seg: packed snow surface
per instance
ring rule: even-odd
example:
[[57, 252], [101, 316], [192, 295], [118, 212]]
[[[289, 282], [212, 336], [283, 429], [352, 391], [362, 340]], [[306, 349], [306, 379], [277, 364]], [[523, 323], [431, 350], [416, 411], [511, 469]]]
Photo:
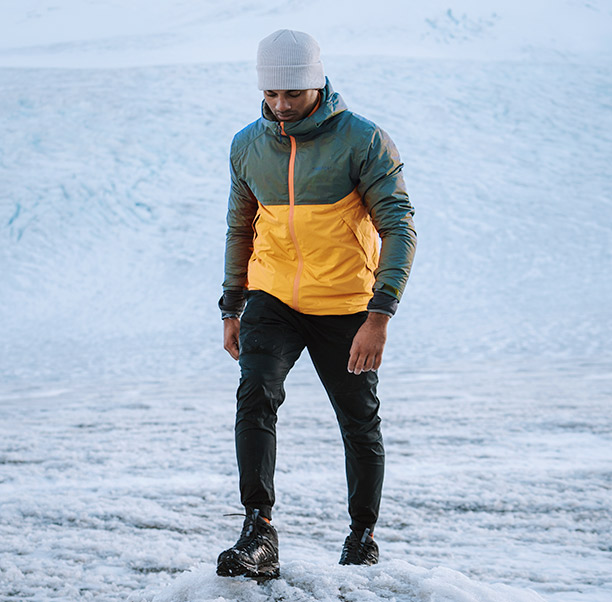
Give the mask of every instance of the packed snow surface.
[[[160, 2], [97, 0], [27, 0], [0, 5], [0, 536], [0, 601], [79, 600], [149, 602], [259, 601], [534, 602], [608, 602], [612, 597], [612, 349], [612, 66], [612, 7], [605, 1], [485, 2], [481, 0], [348, 2]], [[377, 567], [338, 567], [337, 561], [348, 523], [341, 443], [331, 408], [307, 358], [299, 361], [287, 384], [288, 399], [280, 412], [276, 523], [281, 541], [282, 579], [264, 585], [214, 575], [216, 554], [235, 541], [241, 526], [240, 510], [233, 444], [233, 416], [238, 367], [221, 348], [218, 314], [228, 186], [227, 153], [233, 134], [260, 114], [253, 64], [257, 40], [281, 26], [313, 32], [322, 45], [326, 72], [351, 109], [384, 126], [400, 149], [420, 239], [413, 274], [389, 334], [380, 387], [388, 467], [377, 535], [382, 559]]]

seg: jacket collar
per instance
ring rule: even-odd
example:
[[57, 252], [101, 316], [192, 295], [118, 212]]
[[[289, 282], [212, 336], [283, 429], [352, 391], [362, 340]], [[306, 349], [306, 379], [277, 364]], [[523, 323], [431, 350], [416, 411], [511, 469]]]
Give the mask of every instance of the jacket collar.
[[[326, 84], [323, 90], [319, 108], [310, 116], [296, 122], [285, 122], [284, 125], [286, 134], [297, 137], [312, 137], [321, 126], [331, 118], [347, 109], [347, 107], [340, 95], [334, 91], [328, 78], [326, 78]], [[276, 119], [264, 101], [262, 101], [262, 118], [266, 126], [270, 128], [275, 136], [280, 134], [280, 124]]]

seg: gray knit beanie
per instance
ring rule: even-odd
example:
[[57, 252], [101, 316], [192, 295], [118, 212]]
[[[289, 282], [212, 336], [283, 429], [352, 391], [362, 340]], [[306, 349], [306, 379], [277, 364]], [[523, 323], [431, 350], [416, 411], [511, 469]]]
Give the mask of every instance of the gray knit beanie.
[[297, 31], [283, 29], [275, 32], [262, 40], [259, 45], [257, 55], [258, 89], [263, 90], [295, 90], [320, 89], [325, 86], [325, 76], [318, 43], [309, 34]]

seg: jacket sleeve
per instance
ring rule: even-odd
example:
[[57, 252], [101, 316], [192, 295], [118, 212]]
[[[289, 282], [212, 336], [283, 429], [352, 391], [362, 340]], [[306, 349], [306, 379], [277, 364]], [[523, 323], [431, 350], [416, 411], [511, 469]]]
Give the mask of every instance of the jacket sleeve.
[[240, 177], [236, 164], [235, 154], [232, 149], [230, 161], [231, 186], [228, 205], [225, 257], [225, 273], [223, 285], [224, 296], [220, 303], [222, 311], [231, 312], [232, 308], [227, 304], [236, 305], [236, 314], [239, 315], [243, 304], [242, 299], [247, 283], [247, 277], [248, 263], [253, 250], [253, 224], [258, 208], [257, 201], [247, 184]]
[[377, 127], [373, 133], [360, 169], [358, 190], [369, 212], [375, 227], [382, 241], [379, 263], [375, 273], [374, 292], [380, 291], [400, 301], [410, 273], [416, 247], [416, 233], [412, 219], [414, 212], [407, 193], [402, 174], [402, 164], [396, 147], [387, 134]]

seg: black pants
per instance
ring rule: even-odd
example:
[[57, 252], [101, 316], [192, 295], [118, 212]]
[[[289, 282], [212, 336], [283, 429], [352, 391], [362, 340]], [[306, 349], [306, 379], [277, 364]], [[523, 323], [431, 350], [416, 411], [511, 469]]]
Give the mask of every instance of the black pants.
[[353, 337], [367, 316], [367, 312], [349, 315], [317, 316], [299, 313], [265, 292], [253, 291], [248, 294], [247, 306], [241, 320], [240, 341], [240, 357], [241, 377], [237, 394], [236, 447], [240, 480], [241, 501], [246, 508], [258, 508], [264, 516], [270, 517], [275, 498], [274, 475], [276, 456], [276, 432], [277, 410], [285, 399], [284, 380], [305, 347], [334, 407], [344, 442], [349, 509], [353, 530], [373, 529], [378, 517], [384, 471], [384, 449], [380, 430], [379, 401], [376, 395], [377, 373], [372, 371], [354, 375], [346, 370]]

